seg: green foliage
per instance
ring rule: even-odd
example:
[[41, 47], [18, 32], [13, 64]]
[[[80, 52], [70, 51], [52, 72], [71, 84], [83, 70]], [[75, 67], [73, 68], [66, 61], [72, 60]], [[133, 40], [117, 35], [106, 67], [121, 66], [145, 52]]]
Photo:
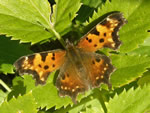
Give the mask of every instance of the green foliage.
[[3, 72], [5, 74], [9, 73], [10, 74], [15, 73], [13, 72], [13, 68], [12, 64], [16, 61], [15, 60], [18, 58], [24, 55], [32, 53], [32, 52], [33, 51], [29, 50], [29, 46], [22, 45], [17, 42], [19, 41], [13, 41], [8, 38], [4, 37], [5, 36], [0, 36], [0, 72]]
[[[49, 113], [53, 112], [58, 113], [67, 113], [65, 112], [76, 113], [80, 112], [87, 113], [135, 113], [142, 113], [150, 110], [149, 94], [150, 90], [150, 51], [150, 38], [148, 30], [150, 30], [150, 14], [149, 9], [150, 5], [150, 1], [146, 0], [98, 0], [55, 0], [55, 4], [49, 3], [48, 0], [0, 0], [0, 34], [4, 35], [0, 37], [0, 81], [1, 79], [6, 83], [0, 82], [2, 86], [0, 90], [0, 113], [21, 113], [19, 112], [28, 113]], [[114, 11], [119, 11], [123, 13], [128, 22], [120, 31], [119, 33], [122, 44], [120, 48], [117, 52], [110, 50], [106, 50], [105, 53], [109, 55], [116, 70], [111, 76], [110, 80], [112, 84], [112, 90], [110, 91], [103, 85], [99, 88], [94, 89], [79, 95], [78, 98], [78, 104], [74, 105], [72, 102], [71, 98], [67, 97], [62, 98], [58, 96], [58, 92], [55, 83], [58, 72], [51, 73], [45, 85], [35, 85], [35, 81], [30, 75], [18, 76], [14, 75], [13, 64], [19, 57], [32, 53], [39, 50], [35, 50], [37, 46], [48, 43], [53, 40], [58, 39], [63, 46], [66, 45], [61, 37], [70, 38], [75, 37], [76, 39], [80, 38], [80, 34], [90, 29], [94, 26], [102, 19], [101, 16]], [[12, 84], [6, 80], [11, 78]], [[3, 74], [8, 74], [4, 78]], [[44, 48], [40, 48], [41, 51]], [[10, 85], [11, 89], [8, 88]], [[71, 36], [75, 34], [78, 35]], [[14, 78], [10, 76], [15, 76]]]
[[129, 91], [125, 91], [125, 90], [119, 95], [116, 94], [113, 98], [112, 100], [111, 98], [107, 106], [108, 110], [108, 113], [144, 113], [149, 111], [150, 109], [150, 100], [149, 102], [150, 94], [149, 96], [150, 89], [150, 85], [146, 86], [142, 87], [144, 88], [140, 88], [140, 87], [136, 89], [131, 88]]
[[143, 74], [141, 73], [144, 73], [149, 66], [150, 68], [150, 57], [135, 55], [113, 55], [112, 57], [111, 55], [113, 63], [115, 67], [117, 70], [112, 74], [111, 81], [112, 85], [117, 87], [122, 86], [126, 84], [130, 83], [130, 82], [135, 80]]
[[28, 94], [23, 96], [19, 96], [16, 100], [16, 98], [12, 98], [9, 102], [5, 101], [3, 103], [0, 107], [0, 112], [3, 113], [37, 113], [36, 106], [36, 102], [35, 104], [34, 98], [33, 98], [31, 93]]

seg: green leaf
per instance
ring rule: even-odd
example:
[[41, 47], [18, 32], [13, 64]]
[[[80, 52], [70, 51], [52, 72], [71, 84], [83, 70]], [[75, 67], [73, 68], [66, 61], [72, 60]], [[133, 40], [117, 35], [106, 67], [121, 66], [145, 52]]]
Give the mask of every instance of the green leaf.
[[51, 25], [50, 24], [50, 6], [47, 0], [42, 1], [40, 0], [14, 0], [16, 1], [8, 0], [0, 0], [0, 30], [1, 34], [5, 34], [8, 36], [13, 36], [13, 39], [17, 40], [20, 39], [22, 43], [23, 42], [30, 42], [35, 43], [48, 38], [53, 36], [53, 35], [44, 29], [50, 29]]
[[86, 102], [81, 102], [80, 104], [76, 105], [70, 110], [67, 112], [72, 113], [78, 113], [80, 112], [85, 113], [89, 113], [87, 112], [92, 113], [104, 113], [104, 111], [99, 99], [97, 98], [90, 97], [92, 98], [88, 101]]
[[16, 60], [21, 56], [26, 55], [30, 53], [32, 53], [28, 48], [28, 46], [18, 44], [18, 41], [13, 41], [8, 38], [4, 37], [5, 36], [0, 36], [0, 72], [3, 72], [5, 74], [10, 73], [10, 74], [14, 73], [13, 70], [13, 65], [12, 65], [15, 61]]
[[59, 32], [61, 35], [67, 32], [66, 30], [70, 27], [71, 27], [72, 23], [71, 21], [76, 17], [76, 13], [79, 9], [81, 6], [80, 0], [55, 0], [56, 4], [53, 8], [54, 8], [53, 11], [54, 11], [52, 15], [52, 21], [54, 25], [55, 30]]
[[128, 24], [124, 25], [122, 29], [121, 29], [119, 33], [120, 35], [120, 39], [123, 43], [121, 47], [120, 46], [120, 51], [123, 52], [127, 52], [131, 51], [136, 48], [137, 48], [137, 46], [143, 43], [146, 38], [148, 38], [149, 34], [147, 31], [149, 28], [150, 30], [150, 16], [149, 18], [150, 12], [148, 11], [150, 6], [150, 1], [144, 0], [123, 0], [125, 1], [119, 0], [113, 0], [110, 2], [107, 0], [105, 4], [105, 5], [98, 9], [97, 13], [95, 12], [92, 17], [92, 18], [89, 19], [89, 22], [86, 23], [86, 25], [90, 23], [91, 25], [95, 20], [98, 21], [99, 19], [99, 17], [107, 13], [109, 13], [115, 11], [119, 11], [123, 13], [125, 17], [128, 21]]
[[6, 76], [9, 72], [9, 74], [14, 74], [13, 67], [13, 65], [9, 64], [1, 64], [0, 67], [0, 72], [4, 73]]
[[108, 113], [145, 113], [150, 110], [150, 100], [149, 102], [150, 96], [149, 94], [150, 90], [150, 85], [146, 86], [142, 87], [144, 88], [140, 88], [140, 87], [134, 90], [133, 88], [132, 88], [126, 92], [125, 90], [119, 95], [116, 94], [112, 99], [110, 99], [109, 103], [107, 105]]
[[7, 98], [8, 101], [12, 99], [14, 96], [16, 98], [20, 95], [24, 95], [26, 92], [26, 87], [24, 86], [23, 79], [19, 76], [18, 76], [14, 78], [13, 81], [13, 86], [11, 91], [8, 95]]
[[[99, 7], [101, 7], [104, 2], [104, 0], [81, 0], [81, 3], [83, 3], [80, 9], [79, 8], [78, 14], [75, 20], [76, 20], [76, 22], [80, 21], [81, 24], [87, 20], [88, 20], [88, 18], [92, 16], [93, 12]], [[85, 12], [89, 11], [88, 12], [88, 13]]]
[[150, 46], [139, 46], [139, 47], [132, 51], [127, 54], [131, 55], [145, 55], [150, 56]]
[[69, 111], [69, 113], [77, 113], [81, 112], [84, 113], [88, 113], [88, 111], [91, 111], [89, 113], [104, 113], [103, 109], [99, 100], [97, 99], [92, 99], [92, 100], [81, 105], [76, 106], [75, 108]]
[[150, 71], [148, 71], [144, 73], [142, 77], [138, 80], [137, 84], [143, 86], [146, 84], [150, 84]]
[[111, 58], [112, 58], [112, 62], [116, 69], [116, 70], [112, 75], [110, 78], [111, 82], [114, 87], [118, 87], [119, 85], [119, 87], [129, 83], [133, 81], [139, 77], [145, 72], [147, 71], [146, 68], [150, 67], [150, 57], [135, 55], [112, 55]]
[[16, 100], [16, 98], [12, 98], [8, 103], [7, 101], [3, 102], [3, 103], [0, 107], [0, 113], [37, 113], [36, 106], [36, 104], [33, 97], [31, 93], [27, 94], [23, 96], [19, 96]]
[[63, 34], [67, 32], [66, 29], [68, 29], [71, 25], [71, 21], [76, 15], [76, 13], [79, 9], [81, 5], [79, 0], [74, 1], [68, 0], [69, 1], [61, 0], [56, 0], [56, 7], [54, 8], [54, 12], [52, 16], [53, 24], [50, 19], [51, 12], [49, 2], [46, 0], [43, 1], [39, 0], [14, 0], [16, 1], [8, 0], [6, 1], [0, 0], [0, 31], [2, 34], [6, 34], [8, 36], [13, 36], [13, 39], [17, 40], [21, 40], [21, 42], [30, 42], [33, 44], [46, 39], [51, 38], [55, 39], [57, 37], [60, 41], [60, 37], [58, 33]]
[[144, 42], [144, 43], [134, 50], [128, 53], [128, 54], [137, 55], [145, 55], [150, 56], [150, 51], [149, 53], [150, 49], [150, 38], [147, 38]]

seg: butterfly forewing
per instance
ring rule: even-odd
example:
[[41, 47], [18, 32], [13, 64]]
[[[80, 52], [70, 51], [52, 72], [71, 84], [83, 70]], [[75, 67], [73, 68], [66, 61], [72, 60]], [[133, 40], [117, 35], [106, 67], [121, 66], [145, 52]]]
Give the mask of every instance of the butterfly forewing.
[[65, 59], [66, 51], [60, 50], [55, 50], [53, 51], [49, 51], [38, 53], [33, 54], [28, 56], [24, 56], [17, 60], [14, 64], [14, 65], [16, 68], [16, 69], [21, 75], [26, 73], [28, 74], [32, 74], [36, 80], [36, 83], [39, 84], [43, 84], [45, 83], [47, 78], [50, 73], [51, 72], [60, 68], [60, 66], [64, 63]]
[[101, 48], [106, 47], [114, 49], [117, 49], [120, 45], [121, 43], [119, 39], [118, 32], [121, 26], [125, 24], [127, 22], [123, 17], [122, 13], [114, 13], [112, 14], [107, 17], [101, 22], [98, 24], [85, 35], [83, 36], [77, 45], [78, 48], [81, 48], [85, 50], [86, 51], [91, 51], [89, 52], [95, 51]]

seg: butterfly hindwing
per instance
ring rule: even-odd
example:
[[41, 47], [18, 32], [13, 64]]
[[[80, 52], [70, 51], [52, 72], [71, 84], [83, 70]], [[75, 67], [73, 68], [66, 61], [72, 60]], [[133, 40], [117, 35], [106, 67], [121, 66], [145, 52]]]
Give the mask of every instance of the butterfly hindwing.
[[50, 73], [51, 72], [60, 68], [60, 66], [64, 63], [65, 59], [66, 51], [60, 50], [55, 50], [53, 51], [48, 51], [39, 53], [31, 54], [33, 55], [24, 56], [17, 60], [14, 64], [14, 65], [16, 68], [16, 69], [21, 75], [26, 73], [28, 74], [32, 74], [36, 80], [36, 83], [39, 84], [43, 84], [45, 83], [47, 78]]
[[111, 14], [107, 17], [101, 22], [98, 24], [85, 35], [82, 37], [77, 45], [78, 48], [81, 48], [85, 50], [86, 51], [91, 51], [89, 52], [95, 51], [101, 48], [106, 47], [114, 49], [117, 49], [121, 43], [121, 41], [119, 39], [118, 32], [121, 26], [125, 24], [127, 21], [123, 17], [122, 13], [118, 13], [120, 12]]
[[89, 70], [89, 74], [90, 72], [89, 77], [91, 82], [91, 86], [92, 88], [99, 87], [101, 83], [106, 83], [110, 89], [111, 87], [111, 83], [110, 85], [109, 79], [111, 74], [115, 69], [111, 63], [111, 61], [107, 56], [95, 53], [90, 53], [92, 54], [87, 55], [87, 57], [83, 58], [86, 60], [83, 60], [83, 61], [85, 65]]
[[71, 59], [67, 59], [67, 63], [66, 61], [65, 64], [60, 68], [60, 72], [57, 78], [56, 83], [56, 87], [57, 87], [59, 91], [59, 95], [61, 96], [65, 96], [67, 95], [71, 97], [74, 103], [76, 103], [76, 98], [78, 94], [79, 93], [87, 91], [89, 88], [88, 89], [88, 85], [85, 81], [84, 83], [85, 79], [82, 77], [81, 77], [77, 70], [74, 68], [76, 68], [75, 65], [72, 64], [70, 60]]

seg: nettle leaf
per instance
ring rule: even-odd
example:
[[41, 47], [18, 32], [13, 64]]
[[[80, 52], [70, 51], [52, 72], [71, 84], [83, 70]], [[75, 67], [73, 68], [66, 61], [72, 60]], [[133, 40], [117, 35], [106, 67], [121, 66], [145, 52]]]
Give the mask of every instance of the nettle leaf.
[[138, 80], [137, 84], [141, 86], [144, 86], [146, 84], [150, 84], [150, 70], [146, 72], [145, 72], [142, 77]]
[[129, 83], [135, 80], [139, 77], [145, 72], [146, 72], [148, 67], [150, 67], [150, 57], [145, 56], [133, 55], [112, 55], [111, 58], [112, 58], [112, 62], [116, 69], [116, 71], [112, 74], [110, 78], [111, 82], [114, 87], [119, 87]]
[[21, 42], [31, 42], [32, 44], [36, 43], [45, 39], [51, 38], [55, 39], [54, 35], [58, 36], [57, 35], [56, 31], [60, 33], [60, 34], [65, 33], [67, 28], [71, 25], [71, 20], [75, 17], [75, 13], [77, 12], [80, 7], [80, 3], [79, 0], [77, 1], [73, 1], [57, 0], [56, 3], [56, 8], [54, 9], [53, 20], [53, 24], [50, 20], [50, 13], [51, 15], [50, 5], [48, 1], [46, 0], [43, 1], [39, 0], [14, 0], [16, 1], [8, 0], [6, 1], [0, 0], [0, 31], [2, 34], [6, 34], [8, 36], [13, 36], [14, 41], [15, 40], [21, 40]]
[[16, 1], [9, 0], [0, 0], [0, 30], [1, 34], [5, 34], [8, 36], [13, 36], [13, 39], [17, 40], [20, 39], [22, 43], [23, 42], [30, 42], [35, 43], [48, 38], [52, 36], [52, 34], [44, 29], [50, 29], [50, 21], [49, 17], [50, 13], [50, 6], [47, 0], [42, 1], [40, 0], [14, 0]]
[[132, 51], [127, 54], [136, 55], [145, 55], [150, 56], [150, 51], [149, 53], [150, 49], [150, 38], [147, 38], [144, 42], [143, 44], [139, 45], [139, 47]]
[[75, 18], [77, 14], [76, 13], [79, 9], [81, 6], [80, 0], [55, 0], [56, 4], [56, 5], [53, 6], [52, 22], [55, 25], [53, 25], [56, 31], [58, 31], [61, 35], [67, 32], [72, 23], [71, 21]]
[[124, 25], [122, 29], [121, 29], [119, 33], [120, 37], [120, 39], [122, 42], [123, 43], [121, 47], [120, 46], [120, 51], [123, 52], [127, 52], [131, 51], [136, 48], [137, 48], [138, 45], [143, 43], [146, 38], [148, 38], [149, 34], [147, 31], [149, 28], [150, 30], [150, 18], [148, 17], [150, 14], [149, 10], [148, 12], [150, 5], [150, 1], [142, 0], [124, 0], [126, 1], [118, 0], [113, 0], [110, 2], [109, 0], [107, 1], [106, 1], [105, 5], [98, 9], [98, 11], [93, 14], [92, 18], [89, 18], [89, 22], [86, 22], [85, 25], [92, 24], [95, 20], [99, 19], [99, 17], [107, 13], [113, 12], [115, 11], [119, 11], [123, 13], [125, 17], [128, 21], [128, 24]]
[[[68, 112], [70, 113], [76, 113], [80, 112], [85, 113], [104, 113], [102, 106], [99, 100], [98, 99], [94, 99], [81, 105], [79, 105], [73, 109]], [[91, 112], [88, 112], [89, 111]]]
[[150, 89], [150, 85], [146, 86], [142, 87], [144, 88], [140, 88], [140, 87], [134, 90], [132, 87], [130, 90], [126, 91], [125, 90], [119, 95], [116, 94], [111, 100], [110, 98], [109, 104], [108, 102], [107, 107], [108, 113], [145, 113], [149, 111], [150, 109], [150, 100], [149, 102], [150, 94], [149, 96]]
[[[80, 22], [81, 24], [87, 20], [88, 20], [89, 17], [92, 16], [93, 13], [97, 8], [102, 6], [103, 3], [104, 5], [104, 0], [81, 0], [81, 3], [83, 3], [81, 7], [78, 12], [78, 14], [75, 20], [76, 20], [76, 23]], [[88, 13], [84, 13], [87, 12], [88, 11]]]
[[12, 98], [9, 102], [5, 101], [4, 101], [0, 107], [0, 113], [37, 113], [36, 104], [33, 97], [31, 93], [27, 94], [23, 96], [19, 96], [16, 100], [16, 98]]
[[83, 99], [80, 103], [76, 105], [71, 108], [69, 108], [71, 109], [67, 111], [70, 113], [77, 113], [81, 112], [84, 113], [88, 113], [88, 111], [91, 111], [89, 113], [104, 113], [104, 111], [101, 103], [99, 99], [99, 93], [101, 92], [97, 92], [95, 93], [92, 95], [91, 95], [87, 98]]
[[19, 44], [18, 41], [13, 41], [8, 38], [4, 37], [5, 36], [0, 36], [0, 72], [4, 73], [5, 74], [10, 73], [10, 74], [14, 73], [13, 70], [13, 65], [12, 65], [15, 61], [18, 58], [24, 55], [26, 55], [30, 53], [32, 53], [28, 48], [28, 46], [22, 45]]

